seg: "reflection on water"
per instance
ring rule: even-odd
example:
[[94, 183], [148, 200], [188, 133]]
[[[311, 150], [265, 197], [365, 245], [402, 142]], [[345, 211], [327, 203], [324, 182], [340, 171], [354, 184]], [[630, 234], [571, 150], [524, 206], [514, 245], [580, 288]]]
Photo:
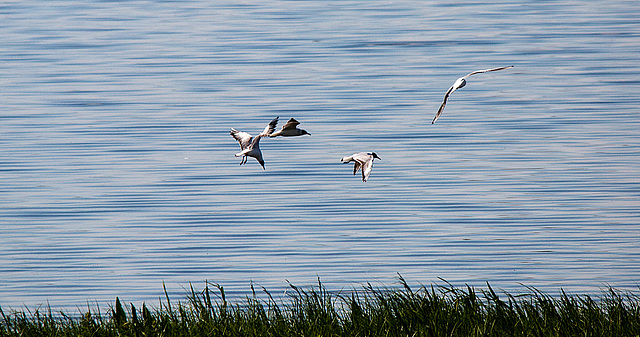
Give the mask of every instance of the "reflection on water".
[[[436, 4], [378, 1], [351, 1], [243, 3], [167, 2], [26, 2], [0, 4], [0, 67], [4, 84], [0, 94], [2, 134], [0, 141], [0, 307], [30, 307], [48, 301], [52, 306], [76, 308], [90, 301], [154, 301], [162, 295], [162, 281], [172, 293], [182, 294], [182, 286], [214, 280], [233, 294], [246, 294], [251, 281], [275, 291], [286, 286], [286, 280], [298, 285], [314, 284], [318, 276], [330, 288], [339, 289], [367, 282], [392, 284], [398, 272], [410, 282], [428, 284], [443, 278], [455, 284], [485, 285], [516, 292], [525, 284], [549, 291], [598, 292], [603, 285], [636, 290], [639, 273], [640, 142], [638, 117], [640, 18], [637, 6], [625, 1], [597, 4], [558, 3]], [[295, 116], [313, 136], [261, 140], [266, 171], [253, 160], [239, 167], [238, 144], [227, 134], [230, 127], [256, 134], [276, 115], [283, 121]], [[452, 81], [473, 70], [513, 64], [515, 69], [469, 78], [469, 85], [453, 94], [437, 124], [429, 124]], [[381, 156], [367, 184], [338, 159], [359, 151], [374, 151]]]

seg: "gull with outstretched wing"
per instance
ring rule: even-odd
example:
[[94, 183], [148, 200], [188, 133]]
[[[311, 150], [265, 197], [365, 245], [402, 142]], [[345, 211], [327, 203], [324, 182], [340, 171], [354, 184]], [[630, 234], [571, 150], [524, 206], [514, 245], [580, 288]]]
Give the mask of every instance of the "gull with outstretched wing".
[[259, 145], [260, 138], [267, 137], [273, 133], [276, 127], [279, 117], [275, 117], [260, 134], [254, 137], [250, 133], [239, 131], [231, 127], [230, 135], [237, 141], [238, 141], [241, 147], [241, 152], [234, 155], [237, 157], [243, 156], [240, 165], [246, 164], [247, 157], [252, 157], [256, 159], [265, 170], [265, 165]]
[[443, 101], [440, 106], [435, 117], [434, 117], [431, 124], [434, 124], [441, 114], [445, 106], [450, 95], [455, 91], [465, 86], [466, 84], [466, 78], [473, 75], [483, 73], [501, 70], [511, 68], [515, 66], [505, 66], [507, 67], [491, 68], [492, 69], [477, 70], [457, 79], [454, 83], [448, 90], [445, 95]]

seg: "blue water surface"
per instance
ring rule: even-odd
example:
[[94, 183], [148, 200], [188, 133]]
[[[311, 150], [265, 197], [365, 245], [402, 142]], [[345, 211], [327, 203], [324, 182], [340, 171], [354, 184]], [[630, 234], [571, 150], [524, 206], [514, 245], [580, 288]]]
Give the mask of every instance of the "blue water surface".
[[[367, 282], [384, 286], [396, 285], [398, 272], [412, 285], [451, 282], [518, 293], [530, 286], [546, 291], [597, 294], [605, 286], [638, 292], [640, 267], [640, 8], [635, 1], [530, 1], [466, 2], [337, 0], [333, 1], [9, 1], [0, 6], [0, 308], [20, 308], [44, 305], [74, 310], [90, 303], [109, 305], [118, 295], [123, 302], [156, 303], [163, 295], [163, 282], [171, 295], [179, 300], [190, 283], [201, 289], [207, 280], [221, 284], [232, 297], [248, 295], [252, 283], [278, 293], [290, 282], [301, 287], [316, 284], [318, 277], [330, 290], [353, 289]], [[239, 146], [228, 133], [231, 127], [257, 135], [273, 117], [298, 119], [311, 136], [261, 140], [267, 170], [252, 159], [240, 167]], [[338, 159], [360, 151], [374, 151], [381, 157], [366, 184]], [[447, 89], [457, 78], [475, 70], [508, 65], [515, 68], [469, 77], [467, 86], [454, 93], [437, 124], [430, 123]]]

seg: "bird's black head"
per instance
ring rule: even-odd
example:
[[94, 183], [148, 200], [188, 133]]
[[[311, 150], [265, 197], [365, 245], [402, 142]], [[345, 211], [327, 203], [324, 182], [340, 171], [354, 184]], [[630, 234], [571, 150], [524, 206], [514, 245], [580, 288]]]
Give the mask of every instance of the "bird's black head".
[[301, 134], [304, 135], [312, 135], [310, 133], [305, 130], [301, 130]]
[[263, 170], [266, 170], [265, 166], [265, 162], [263, 161], [259, 161], [260, 164], [263, 168]]
[[374, 157], [372, 158], [376, 158], [380, 160], [382, 159], [374, 152], [371, 152], [373, 153], [369, 153]]

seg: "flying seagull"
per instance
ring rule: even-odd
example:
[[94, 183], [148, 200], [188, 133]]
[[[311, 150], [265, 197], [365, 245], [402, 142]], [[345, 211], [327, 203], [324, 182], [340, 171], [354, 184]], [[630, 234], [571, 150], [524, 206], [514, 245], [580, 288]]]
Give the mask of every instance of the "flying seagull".
[[284, 137], [299, 136], [307, 134], [310, 135], [306, 130], [303, 130], [296, 127], [301, 123], [296, 120], [297, 119], [291, 118], [282, 128], [282, 129], [276, 132], [269, 135], [269, 137], [273, 137], [282, 136]]
[[279, 117], [275, 117], [260, 134], [255, 137], [248, 133], [231, 128], [230, 135], [239, 142], [242, 151], [234, 155], [237, 157], [243, 156], [240, 165], [246, 164], [247, 157], [254, 157], [265, 170], [264, 162], [259, 145], [260, 138], [268, 136], [275, 130]]
[[501, 70], [511, 68], [515, 66], [507, 66], [505, 67], [494, 68], [490, 69], [478, 70], [470, 73], [465, 76], [458, 78], [445, 94], [444, 99], [438, 110], [436, 115], [432, 121], [432, 124], [434, 124], [441, 114], [445, 106], [450, 95], [455, 91], [465, 86], [466, 84], [466, 78], [476, 74], [489, 72]]
[[381, 159], [376, 153], [372, 152], [369, 153], [365, 152], [360, 152], [347, 157], [341, 158], [341, 162], [345, 163], [354, 162], [354, 166], [353, 173], [355, 175], [359, 169], [362, 171], [362, 181], [366, 182], [371, 172], [373, 164], [374, 158]]

